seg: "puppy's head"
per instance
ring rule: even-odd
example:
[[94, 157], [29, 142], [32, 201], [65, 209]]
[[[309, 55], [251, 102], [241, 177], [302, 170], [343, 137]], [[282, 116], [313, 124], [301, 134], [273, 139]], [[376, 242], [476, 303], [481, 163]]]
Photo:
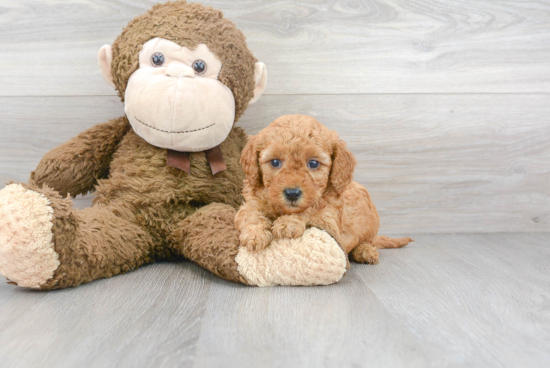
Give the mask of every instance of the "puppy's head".
[[246, 178], [247, 190], [263, 190], [264, 198], [281, 213], [288, 214], [303, 212], [326, 193], [332, 191], [341, 194], [352, 180], [353, 172], [356, 162], [352, 154], [348, 151], [344, 142], [338, 139], [337, 133], [329, 130], [312, 117], [301, 115], [288, 115], [277, 119], [257, 135], [251, 137], [241, 156], [241, 162]]

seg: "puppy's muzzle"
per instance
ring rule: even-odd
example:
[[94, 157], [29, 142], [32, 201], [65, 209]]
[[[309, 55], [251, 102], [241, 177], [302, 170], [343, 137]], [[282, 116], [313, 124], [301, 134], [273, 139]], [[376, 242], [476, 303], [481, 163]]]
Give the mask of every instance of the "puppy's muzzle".
[[284, 190], [283, 193], [286, 199], [291, 202], [295, 202], [300, 199], [301, 195], [302, 197], [302, 192], [300, 188], [288, 188]]

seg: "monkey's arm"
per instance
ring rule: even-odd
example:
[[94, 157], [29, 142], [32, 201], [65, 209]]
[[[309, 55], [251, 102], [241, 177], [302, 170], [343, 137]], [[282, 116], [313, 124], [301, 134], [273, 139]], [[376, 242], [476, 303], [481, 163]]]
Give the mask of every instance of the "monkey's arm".
[[65, 196], [69, 193], [72, 197], [92, 191], [98, 180], [107, 177], [112, 156], [124, 136], [131, 129], [126, 117], [121, 117], [102, 124], [98, 124], [65, 143], [47, 153], [43, 158], [35, 171], [31, 173], [31, 180], [40, 186], [45, 184]]

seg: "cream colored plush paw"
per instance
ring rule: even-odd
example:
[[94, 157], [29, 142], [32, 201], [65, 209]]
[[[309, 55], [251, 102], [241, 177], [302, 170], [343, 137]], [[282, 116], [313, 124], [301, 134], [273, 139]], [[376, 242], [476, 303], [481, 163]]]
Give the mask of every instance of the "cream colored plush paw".
[[315, 228], [311, 228], [306, 230], [301, 238], [295, 239], [281, 239], [275, 240], [263, 251], [250, 252], [245, 247], [241, 247], [235, 259], [238, 265], [238, 271], [247, 281], [251, 285], [264, 286], [287, 285], [299, 285], [303, 286], [318, 285], [328, 285], [338, 282], [343, 276], [346, 271], [347, 257], [335, 240], [326, 232]]
[[47, 197], [41, 194], [25, 188], [19, 184], [11, 184], [0, 191], [0, 274], [19, 286], [29, 288], [38, 288], [53, 277], [54, 272], [60, 264], [57, 254], [54, 249], [52, 228], [53, 224], [53, 210]]

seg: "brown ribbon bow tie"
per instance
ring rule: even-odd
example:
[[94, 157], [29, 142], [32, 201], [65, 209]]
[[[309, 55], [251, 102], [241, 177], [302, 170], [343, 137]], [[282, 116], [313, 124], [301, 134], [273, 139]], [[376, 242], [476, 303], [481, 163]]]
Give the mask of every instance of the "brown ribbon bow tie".
[[[167, 150], [167, 166], [177, 168], [191, 174], [190, 152], [180, 152], [171, 150]], [[211, 149], [204, 151], [212, 172], [212, 175], [215, 175], [227, 169], [221, 149], [219, 145]]]

